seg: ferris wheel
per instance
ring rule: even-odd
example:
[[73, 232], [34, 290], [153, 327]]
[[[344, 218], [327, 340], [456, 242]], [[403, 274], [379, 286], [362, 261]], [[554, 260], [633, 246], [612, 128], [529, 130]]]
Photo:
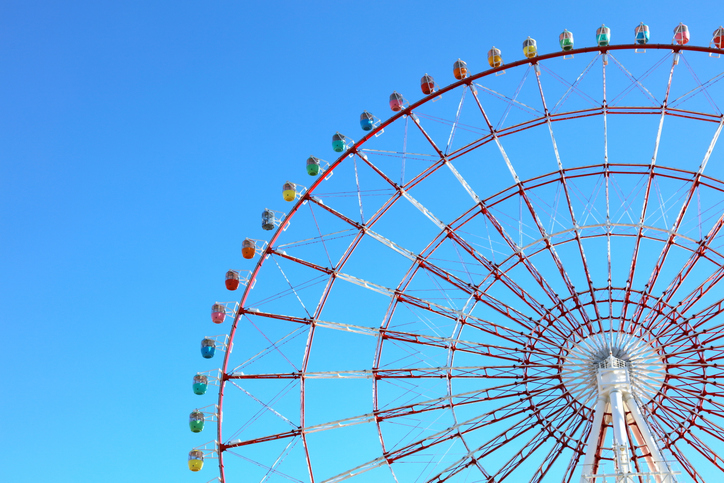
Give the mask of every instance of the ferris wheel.
[[206, 401], [190, 414], [191, 431], [214, 434], [207, 444], [193, 444], [188, 466], [195, 472], [214, 459], [220, 472], [211, 481], [385, 482], [508, 481], [604, 483], [718, 481], [724, 473], [724, 296], [719, 283], [724, 277], [724, 153], [719, 141], [724, 122], [724, 28], [717, 28], [708, 47], [690, 45], [688, 27], [678, 25], [669, 44], [649, 44], [649, 28], [642, 23], [634, 30], [630, 44], [614, 45], [606, 25], [595, 31], [595, 45], [575, 49], [573, 32], [566, 30], [559, 37], [560, 51], [540, 55], [535, 39], [524, 40], [522, 59], [505, 65], [506, 53], [493, 46], [487, 55], [490, 68], [475, 75], [462, 58], [453, 63], [453, 84], [439, 88], [440, 74], [422, 76], [420, 101], [400, 89], [389, 96], [390, 117], [383, 121], [367, 110], [360, 115], [360, 136], [336, 132], [331, 141], [336, 161], [311, 155], [290, 182], [280, 183], [288, 211], [263, 210], [261, 227], [272, 235], [264, 241], [251, 229], [241, 248], [246, 268], [227, 272], [226, 288], [243, 292], [239, 301], [213, 303], [212, 320], [223, 334], [203, 337], [202, 356], [220, 368], [194, 375], [194, 392]]

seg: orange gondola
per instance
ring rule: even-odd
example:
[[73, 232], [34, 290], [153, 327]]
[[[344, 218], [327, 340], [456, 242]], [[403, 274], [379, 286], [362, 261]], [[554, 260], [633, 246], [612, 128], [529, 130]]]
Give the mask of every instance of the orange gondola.
[[459, 80], [463, 79], [467, 77], [469, 73], [466, 62], [459, 59], [454, 63], [453, 72], [455, 78]]

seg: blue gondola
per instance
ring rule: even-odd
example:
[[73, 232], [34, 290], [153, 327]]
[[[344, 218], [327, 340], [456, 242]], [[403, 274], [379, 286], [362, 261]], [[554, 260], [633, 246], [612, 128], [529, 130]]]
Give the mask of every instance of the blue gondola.
[[643, 45], [647, 44], [650, 38], [650, 31], [648, 26], [642, 22], [635, 28], [635, 42], [638, 44]]
[[208, 338], [204, 338], [201, 343], [201, 353], [203, 358], [209, 359], [214, 357], [216, 348], [215, 340]]
[[368, 111], [364, 111], [360, 117], [360, 122], [361, 128], [365, 131], [371, 131], [374, 126], [374, 116], [370, 113]]

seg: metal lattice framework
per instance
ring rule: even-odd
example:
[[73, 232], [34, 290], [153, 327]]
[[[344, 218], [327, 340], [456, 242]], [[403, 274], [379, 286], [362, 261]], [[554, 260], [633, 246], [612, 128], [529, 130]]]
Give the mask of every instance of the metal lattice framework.
[[[717, 105], [724, 92], [724, 65], [719, 50], [692, 46], [649, 44], [643, 54], [635, 44], [589, 48], [538, 56], [472, 75], [409, 105], [347, 148], [295, 203], [253, 269], [236, 313], [229, 314], [229, 348], [223, 356], [218, 404], [217, 445], [221, 481], [276, 480], [331, 482], [352, 478], [362, 481], [576, 481], [593, 425], [596, 396], [594, 362], [613, 351], [628, 364], [636, 399], [663, 456], [680, 467], [680, 481], [718, 481], [724, 468], [718, 449], [724, 442], [724, 396], [720, 361], [724, 356], [724, 298], [716, 287], [724, 277], [724, 183], [717, 180], [724, 166], [718, 142], [724, 117]], [[641, 438], [642, 429], [627, 411], [626, 420], [635, 472], [646, 471], [652, 453]], [[594, 467], [600, 474], [612, 466], [610, 408], [601, 421]]]

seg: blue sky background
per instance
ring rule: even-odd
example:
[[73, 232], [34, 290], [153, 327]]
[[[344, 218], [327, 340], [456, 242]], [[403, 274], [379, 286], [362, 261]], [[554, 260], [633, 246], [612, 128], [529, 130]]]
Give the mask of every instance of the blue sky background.
[[674, 25], [683, 20], [692, 29], [692, 43], [706, 45], [722, 18], [712, 18], [712, 7], [684, 7], [681, 2], [611, 2], [552, 4], [537, 2], [363, 2], [129, 1], [119, 2], [7, 0], [0, 5], [0, 251], [2, 326], [6, 342], [1, 358], [6, 381], [0, 399], [7, 417], [0, 433], [4, 448], [3, 481], [92, 481], [206, 481], [216, 475], [213, 466], [198, 476], [187, 471], [186, 456], [193, 443], [186, 419], [194, 404], [189, 378], [202, 367], [197, 345], [203, 334], [214, 333], [207, 314], [213, 300], [232, 300], [223, 290], [223, 272], [240, 264], [240, 242], [249, 233], [260, 239], [259, 213], [265, 205], [281, 209], [280, 184], [293, 174], [301, 178], [304, 159], [312, 153], [331, 160], [330, 137], [336, 130], [359, 134], [358, 115], [364, 108], [387, 117], [387, 97], [393, 88], [417, 99], [420, 75], [429, 71], [442, 86], [451, 81], [450, 65], [461, 56], [475, 73], [486, 68], [486, 51], [494, 44], [517, 60], [524, 37], [536, 37], [541, 52], [557, 51], [557, 36], [564, 27], [575, 32], [578, 44], [593, 45], [594, 31], [603, 21], [612, 28], [613, 44], [628, 38], [642, 19], [652, 28], [652, 41], [668, 42]]

